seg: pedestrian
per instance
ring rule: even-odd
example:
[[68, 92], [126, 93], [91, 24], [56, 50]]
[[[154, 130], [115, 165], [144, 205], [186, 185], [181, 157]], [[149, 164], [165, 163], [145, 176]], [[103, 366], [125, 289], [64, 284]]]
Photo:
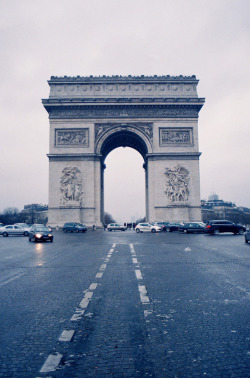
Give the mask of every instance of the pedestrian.
[[92, 230], [95, 231], [95, 227], [96, 227], [94, 223], [93, 226]]

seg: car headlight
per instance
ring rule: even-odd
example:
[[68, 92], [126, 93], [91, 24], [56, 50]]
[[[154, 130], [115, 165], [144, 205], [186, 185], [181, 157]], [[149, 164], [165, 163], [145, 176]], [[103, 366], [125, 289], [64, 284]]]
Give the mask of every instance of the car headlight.
[[41, 238], [42, 236], [42, 234], [39, 234], [39, 233], [35, 235], [37, 238]]
[[52, 237], [52, 234], [47, 235], [50, 237]]

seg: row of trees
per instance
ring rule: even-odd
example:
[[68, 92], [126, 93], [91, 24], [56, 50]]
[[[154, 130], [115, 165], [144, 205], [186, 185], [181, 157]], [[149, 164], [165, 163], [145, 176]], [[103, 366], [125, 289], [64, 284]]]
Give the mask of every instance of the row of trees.
[[25, 223], [30, 224], [37, 223], [46, 224], [48, 220], [46, 212], [38, 212], [33, 210], [29, 211], [20, 211], [15, 207], [9, 207], [5, 209], [0, 213], [0, 223], [2, 223], [6, 225], [8, 224], [21, 223]]

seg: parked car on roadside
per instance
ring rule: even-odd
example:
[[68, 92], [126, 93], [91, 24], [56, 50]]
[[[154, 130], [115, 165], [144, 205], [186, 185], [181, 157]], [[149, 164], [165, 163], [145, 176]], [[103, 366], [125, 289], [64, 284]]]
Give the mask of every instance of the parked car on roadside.
[[29, 234], [29, 232], [21, 227], [16, 225], [7, 225], [0, 228], [0, 234], [5, 237], [8, 237], [10, 235], [21, 235], [28, 236]]
[[110, 223], [112, 224], [108, 224], [107, 229], [108, 231], [112, 231], [119, 230], [124, 231], [128, 228], [126, 226], [118, 224], [119, 223]]
[[184, 225], [180, 223], [169, 223], [166, 227], [166, 231], [169, 232], [178, 231], [180, 226]]
[[162, 231], [161, 230], [161, 226], [155, 225], [153, 225], [149, 223], [140, 223], [135, 227], [135, 231], [138, 233], [143, 232], [150, 232], [154, 233]]
[[247, 230], [245, 233], [245, 241], [247, 244], [250, 240], [250, 230]]
[[210, 220], [206, 225], [205, 229], [205, 233], [211, 234], [214, 235], [219, 235], [220, 233], [231, 232], [231, 233], [243, 235], [246, 230], [247, 229], [243, 226], [238, 224], [236, 224], [230, 221], [224, 220]]
[[67, 232], [83, 232], [83, 233], [87, 231], [87, 227], [84, 225], [80, 223], [74, 222], [67, 222], [69, 223], [65, 223], [63, 227], [63, 231], [66, 233]]
[[30, 243], [32, 241], [36, 242], [47, 241], [53, 242], [53, 236], [49, 229], [47, 227], [43, 226], [34, 226], [30, 228], [29, 235], [29, 239]]
[[162, 232], [164, 227], [163, 222], [151, 222], [150, 224], [153, 226], [157, 226], [161, 228], [161, 230]]
[[204, 233], [204, 230], [206, 226], [205, 223], [201, 222], [188, 222], [190, 223], [185, 223], [182, 225], [178, 227], [178, 231], [185, 233]]
[[162, 231], [166, 231], [167, 226], [171, 223], [169, 222], [165, 222], [161, 221], [156, 223], [160, 226], [161, 226], [162, 230]]

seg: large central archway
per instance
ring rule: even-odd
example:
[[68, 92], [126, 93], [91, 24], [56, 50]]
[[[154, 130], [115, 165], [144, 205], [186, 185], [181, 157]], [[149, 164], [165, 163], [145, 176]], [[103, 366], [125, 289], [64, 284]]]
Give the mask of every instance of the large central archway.
[[122, 147], [129, 147], [137, 151], [142, 157], [144, 161], [143, 167], [145, 170], [145, 199], [146, 215], [147, 213], [148, 194], [147, 175], [147, 156], [151, 151], [151, 147], [150, 143], [145, 136], [136, 129], [130, 126], [122, 126], [116, 127], [106, 130], [102, 136], [97, 144], [96, 149], [97, 154], [101, 155], [102, 161], [101, 186], [101, 219], [104, 224], [104, 198], [105, 188], [104, 171], [106, 167], [105, 160], [109, 153], [117, 148]]
[[180, 76], [128, 77], [113, 76], [109, 77], [78, 77], [51, 77], [49, 83], [51, 91], [49, 99], [43, 100], [43, 104], [49, 114], [50, 121], [49, 184], [49, 223], [53, 226], [62, 226], [64, 222], [71, 221], [85, 222], [88, 226], [93, 224], [102, 225], [104, 204], [103, 191], [103, 172], [107, 155], [117, 147], [131, 147], [140, 153], [143, 158], [146, 177], [145, 183], [146, 201], [146, 216], [148, 221], [164, 220], [177, 221], [201, 220], [200, 205], [198, 133], [198, 114], [205, 100], [198, 98], [196, 89], [198, 82], [195, 76], [187, 77]]
[[138, 151], [130, 147], [118, 147], [110, 152], [105, 159], [104, 180], [104, 220], [106, 224], [109, 218], [107, 214], [111, 215], [118, 223], [133, 223], [137, 220], [146, 217], [145, 182], [145, 166], [143, 157]]

